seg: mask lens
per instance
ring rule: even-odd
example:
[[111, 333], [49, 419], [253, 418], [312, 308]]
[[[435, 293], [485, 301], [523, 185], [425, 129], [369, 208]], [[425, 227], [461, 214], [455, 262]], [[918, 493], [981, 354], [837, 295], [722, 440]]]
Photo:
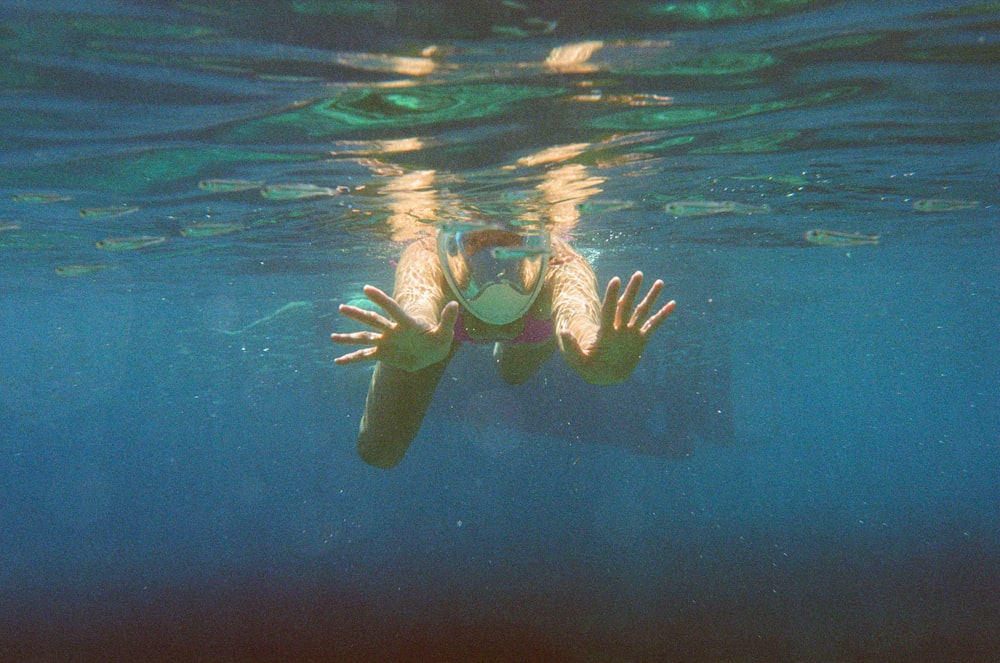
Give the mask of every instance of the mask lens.
[[[532, 304], [540, 289], [550, 251], [547, 233], [537, 230], [513, 231], [506, 228], [487, 227], [471, 229], [441, 228], [438, 240], [440, 258], [448, 280], [458, 299], [473, 315], [493, 324], [506, 324], [522, 316]], [[490, 290], [490, 295], [478, 301], [486, 290]]]

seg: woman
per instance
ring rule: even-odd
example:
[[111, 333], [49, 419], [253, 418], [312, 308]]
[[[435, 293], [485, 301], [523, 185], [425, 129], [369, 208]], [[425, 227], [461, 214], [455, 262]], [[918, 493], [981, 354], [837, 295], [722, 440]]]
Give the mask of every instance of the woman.
[[371, 331], [331, 334], [333, 342], [368, 346], [336, 358], [337, 365], [376, 360], [358, 436], [358, 453], [368, 464], [387, 469], [399, 464], [419, 429], [434, 392], [450, 360], [462, 342], [495, 343], [494, 356], [500, 375], [511, 384], [525, 382], [558, 347], [566, 363], [591, 384], [622, 383], [633, 372], [652, 333], [673, 312], [673, 300], [652, 313], [664, 283], [658, 279], [636, 306], [644, 275], [635, 271], [623, 292], [618, 277], [611, 279], [601, 303], [593, 268], [565, 242], [540, 229], [511, 224], [440, 226], [435, 237], [419, 239], [405, 249], [398, 264], [393, 297], [373, 286], [365, 286], [364, 292], [386, 315], [345, 304], [338, 307], [343, 316], [371, 327]]

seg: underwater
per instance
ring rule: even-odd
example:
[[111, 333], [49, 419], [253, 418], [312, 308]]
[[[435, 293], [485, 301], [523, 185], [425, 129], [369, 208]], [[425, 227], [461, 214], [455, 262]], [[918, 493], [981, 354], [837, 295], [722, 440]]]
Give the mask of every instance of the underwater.
[[[990, 0], [716, 0], [561, 2], [550, 0], [148, 0], [0, 0], [0, 372], [0, 659], [7, 661], [989, 661], [1000, 646], [1000, 3]], [[590, 385], [555, 355], [522, 384], [508, 384], [494, 369], [491, 345], [459, 347], [402, 462], [388, 471], [366, 465], [355, 448], [374, 362], [339, 365], [331, 334], [360, 330], [339, 306], [376, 310], [364, 286], [390, 291], [402, 251], [447, 221], [535, 223], [570, 244], [595, 270], [599, 289], [640, 269], [677, 307], [650, 339], [631, 377], [617, 385]]]

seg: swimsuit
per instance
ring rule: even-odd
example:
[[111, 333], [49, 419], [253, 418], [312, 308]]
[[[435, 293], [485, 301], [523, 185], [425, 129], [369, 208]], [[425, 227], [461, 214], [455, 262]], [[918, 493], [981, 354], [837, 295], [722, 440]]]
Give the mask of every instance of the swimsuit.
[[460, 342], [469, 342], [475, 344], [486, 344], [498, 341], [521, 344], [526, 343], [535, 344], [545, 342], [554, 335], [553, 321], [535, 318], [529, 314], [524, 315], [524, 327], [518, 336], [511, 339], [482, 339], [470, 337], [465, 327], [463, 315], [465, 309], [460, 309], [454, 330], [454, 340]]

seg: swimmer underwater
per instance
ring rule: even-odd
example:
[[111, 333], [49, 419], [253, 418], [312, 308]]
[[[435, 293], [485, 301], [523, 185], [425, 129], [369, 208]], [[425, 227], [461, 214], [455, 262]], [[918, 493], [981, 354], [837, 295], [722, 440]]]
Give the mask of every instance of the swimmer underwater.
[[382, 310], [383, 314], [342, 303], [338, 310], [346, 317], [367, 326], [371, 330], [330, 335], [335, 343], [367, 346], [334, 359], [339, 365], [376, 361], [357, 440], [357, 450], [363, 461], [385, 470], [399, 464], [417, 433], [448, 363], [463, 342], [494, 344], [493, 358], [503, 380], [516, 385], [528, 380], [558, 348], [566, 364], [591, 384], [617, 384], [631, 376], [652, 334], [674, 310], [674, 300], [652, 312], [664, 285], [657, 279], [637, 305], [644, 274], [635, 271], [624, 288], [618, 276], [609, 280], [602, 303], [598, 296], [596, 276], [590, 264], [564, 241], [542, 228], [507, 224], [439, 225], [435, 236], [418, 239], [405, 249], [397, 265], [393, 296], [369, 284], [363, 294]]

